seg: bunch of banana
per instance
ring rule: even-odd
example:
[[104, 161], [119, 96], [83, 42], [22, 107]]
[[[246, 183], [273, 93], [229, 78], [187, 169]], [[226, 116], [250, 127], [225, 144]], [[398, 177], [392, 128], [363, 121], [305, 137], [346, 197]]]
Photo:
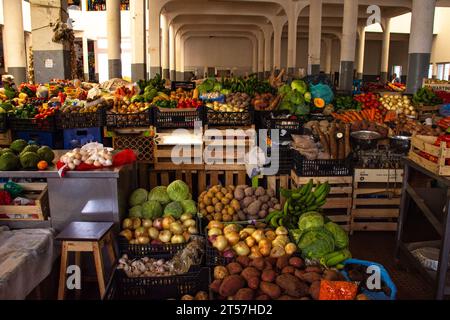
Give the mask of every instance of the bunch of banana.
[[170, 100], [170, 97], [166, 94], [162, 92], [158, 92], [158, 95], [154, 98], [153, 98], [152, 102], [155, 103], [157, 101], [165, 101]]
[[320, 259], [320, 263], [324, 266], [330, 268], [328, 267], [333, 267], [337, 266], [346, 260], [352, 258], [352, 256], [349, 250], [347, 249], [344, 249], [330, 253], [326, 255]]

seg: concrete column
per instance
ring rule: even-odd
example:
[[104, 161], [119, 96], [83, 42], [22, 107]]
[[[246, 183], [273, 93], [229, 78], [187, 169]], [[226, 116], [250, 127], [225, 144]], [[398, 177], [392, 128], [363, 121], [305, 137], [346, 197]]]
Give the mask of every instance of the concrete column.
[[107, 18], [107, 34], [108, 50], [107, 48], [108, 55], [109, 77], [110, 79], [115, 78], [122, 78], [121, 55], [121, 25], [120, 0], [106, 0]]
[[258, 46], [258, 78], [263, 80], [264, 76], [264, 37], [262, 31], [260, 33], [259, 31], [257, 36]]
[[294, 9], [287, 12], [288, 18], [288, 48], [287, 55], [288, 53], [287, 62], [287, 66], [288, 74], [294, 74], [296, 67], [296, 57], [297, 35], [297, 24], [298, 16]]
[[[67, 12], [67, 1], [61, 1], [53, 0], [49, 1], [35, 0], [30, 1], [31, 11], [31, 21], [33, 45], [33, 53], [35, 77], [35, 82], [40, 83], [47, 82], [53, 78], [62, 79], [70, 79], [72, 75], [71, 54], [71, 48], [68, 42], [59, 43], [53, 42], [53, 32], [50, 27], [42, 28], [47, 22], [67, 21], [68, 17]], [[10, 15], [9, 10], [9, 6], [4, 6], [4, 8], [8, 8], [7, 15]]]
[[147, 72], [146, 69], [146, 37], [145, 14], [146, 10], [145, 1], [141, 0], [130, 0], [131, 36], [132, 59], [131, 66], [131, 77], [133, 81], [137, 81], [141, 79], [146, 79]]
[[324, 39], [325, 43], [326, 57], [325, 62], [325, 66], [324, 70], [326, 74], [331, 74], [332, 58], [332, 41], [334, 41], [330, 38], [326, 38]]
[[165, 14], [162, 14], [161, 17], [161, 60], [162, 74], [163, 78], [168, 79], [170, 78], [169, 69], [169, 28], [167, 18]]
[[264, 77], [267, 78], [269, 77], [272, 68], [271, 63], [272, 43], [273, 28], [272, 27], [268, 27], [264, 29]]
[[410, 94], [414, 94], [422, 85], [423, 78], [427, 77], [429, 68], [433, 36], [433, 29], [436, 0], [413, 0], [412, 8], [411, 31], [409, 45], [409, 57], [407, 83], [406, 93]]
[[83, 71], [84, 79], [85, 81], [89, 81], [89, 60], [88, 41], [88, 37], [87, 39], [86, 35], [83, 35], [82, 41], [83, 61]]
[[175, 50], [176, 56], [176, 81], [182, 81], [184, 76], [182, 72], [181, 65], [182, 61], [181, 48], [181, 38], [179, 33], [178, 32], [175, 38], [175, 44], [176, 52]]
[[255, 37], [252, 37], [251, 39], [253, 51], [252, 62], [252, 73], [257, 73], [258, 71], [258, 45], [257, 41]]
[[176, 75], [175, 48], [175, 41], [174, 28], [172, 24], [169, 27], [169, 52], [170, 76], [170, 80], [174, 80], [176, 79]]
[[7, 72], [14, 76], [16, 85], [26, 81], [27, 76], [26, 65], [26, 55], [25, 38], [23, 25], [22, 2], [15, 0], [3, 0], [4, 18], [3, 39], [4, 47], [4, 53]]
[[186, 37], [182, 36], [180, 38], [180, 56], [181, 64], [180, 62], [181, 68], [180, 66], [180, 71], [182, 75], [182, 81], [186, 81], [190, 74], [189, 72], [186, 72], [185, 67], [185, 38]]
[[313, 1], [310, 1], [309, 26], [308, 52], [308, 74], [315, 75], [320, 73], [321, 44], [322, 17], [322, 0], [317, 0]]
[[274, 60], [273, 62], [275, 70], [277, 71], [281, 70], [281, 43], [282, 33], [285, 22], [284, 20], [278, 19], [274, 21], [274, 56]]
[[351, 91], [353, 86], [353, 76], [355, 55], [356, 43], [356, 34], [358, 14], [358, 0], [344, 0], [344, 13], [343, 28], [341, 46], [340, 79], [339, 84], [340, 90], [347, 91]]
[[365, 46], [365, 42], [366, 36], [365, 26], [360, 26], [362, 27], [358, 27], [359, 41], [358, 55], [357, 74], [357, 79], [363, 79], [364, 67]]
[[389, 61], [390, 39], [390, 18], [386, 18], [388, 19], [383, 19], [383, 25], [384, 29], [382, 45], [381, 63], [380, 78], [381, 80], [386, 82], [388, 80], [389, 66]]
[[148, 45], [149, 54], [150, 62], [149, 60], [150, 70], [150, 77], [152, 78], [157, 74], [161, 74], [160, 43], [160, 11], [161, 13], [160, 1], [153, 1], [149, 0], [149, 22]]

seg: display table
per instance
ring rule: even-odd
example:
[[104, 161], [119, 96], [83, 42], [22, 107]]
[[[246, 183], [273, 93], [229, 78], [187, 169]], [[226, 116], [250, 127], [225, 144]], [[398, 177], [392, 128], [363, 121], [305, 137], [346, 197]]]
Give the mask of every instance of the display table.
[[[443, 299], [445, 295], [450, 295], [450, 280], [448, 268], [450, 249], [450, 179], [435, 174], [429, 171], [410, 160], [406, 159], [405, 164], [400, 213], [398, 225], [395, 256], [398, 260], [402, 257], [406, 257], [405, 262], [414, 267], [435, 287], [435, 298], [439, 300]], [[433, 241], [408, 242], [404, 241], [405, 227], [411, 223], [408, 214], [412, 204], [415, 204], [423, 215], [434, 228], [441, 239]], [[424, 268], [419, 261], [412, 253], [415, 249], [426, 247], [438, 248], [440, 250], [439, 259], [439, 266], [437, 272]], [[432, 187], [427, 187], [424, 185], [417, 187], [411, 183], [412, 178], [414, 174], [418, 174], [427, 179], [432, 181]]]
[[45, 171], [6, 171], [0, 172], [0, 178], [16, 178], [45, 179], [48, 186], [50, 217], [47, 221], [0, 221], [0, 225], [6, 225], [12, 228], [46, 228], [53, 227], [56, 231], [60, 231], [69, 223], [73, 221], [95, 221], [114, 222], [117, 227], [127, 213], [127, 200], [129, 195], [137, 186], [136, 167], [133, 165], [89, 171], [69, 171], [62, 179], [54, 166]]

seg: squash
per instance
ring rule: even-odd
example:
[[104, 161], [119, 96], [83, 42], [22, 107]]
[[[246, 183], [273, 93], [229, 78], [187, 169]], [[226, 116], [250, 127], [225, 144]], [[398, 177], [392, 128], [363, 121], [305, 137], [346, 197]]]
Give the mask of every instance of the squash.
[[193, 99], [198, 99], [199, 97], [199, 89], [197, 88], [196, 87], [193, 91]]
[[314, 101], [314, 106], [317, 108], [321, 109], [325, 107], [325, 103], [324, 99], [319, 98], [315, 98]]

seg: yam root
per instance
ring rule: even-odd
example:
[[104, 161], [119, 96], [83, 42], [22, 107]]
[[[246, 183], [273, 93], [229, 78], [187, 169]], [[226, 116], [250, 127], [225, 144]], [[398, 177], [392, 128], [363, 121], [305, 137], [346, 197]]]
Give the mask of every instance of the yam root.
[[241, 275], [244, 279], [248, 281], [250, 279], [254, 277], [260, 277], [261, 273], [260, 271], [253, 267], [247, 267], [242, 271]]
[[254, 296], [254, 292], [252, 289], [248, 288], [240, 288], [234, 297], [234, 300], [252, 300]]
[[272, 299], [277, 299], [281, 294], [281, 290], [279, 286], [275, 284], [267, 282], [261, 282], [260, 284], [260, 288], [263, 293], [267, 295]]
[[234, 296], [239, 290], [245, 286], [245, 280], [242, 276], [238, 275], [232, 275], [227, 277], [222, 281], [222, 282], [220, 286], [219, 293], [220, 295], [225, 297]]
[[320, 140], [322, 146], [325, 154], [330, 154], [330, 148], [328, 140], [325, 135], [322, 131], [319, 126], [313, 126], [313, 129], [318, 133]]
[[345, 124], [345, 133], [344, 137], [345, 145], [345, 158], [346, 158], [350, 155], [351, 151], [350, 134], [350, 124]]
[[279, 275], [276, 279], [276, 283], [279, 287], [283, 289], [286, 294], [293, 297], [300, 298], [305, 296], [309, 294], [309, 287], [307, 284], [291, 274], [281, 274], [283, 275]]
[[336, 140], [336, 124], [337, 123], [333, 122], [330, 129], [329, 134], [330, 153], [330, 158], [333, 159], [337, 159], [338, 153], [338, 148]]

